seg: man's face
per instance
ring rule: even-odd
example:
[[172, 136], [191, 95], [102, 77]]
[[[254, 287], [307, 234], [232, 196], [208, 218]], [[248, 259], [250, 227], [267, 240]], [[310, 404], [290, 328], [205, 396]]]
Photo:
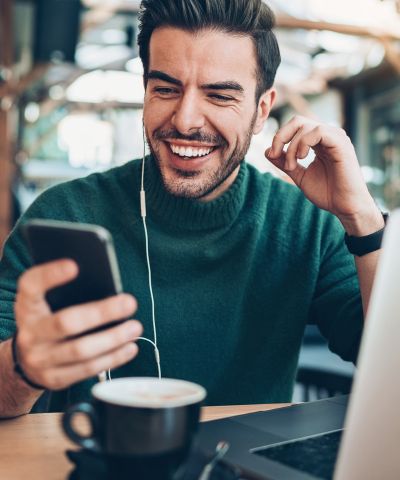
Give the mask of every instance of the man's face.
[[256, 68], [255, 50], [251, 38], [210, 30], [193, 33], [170, 27], [155, 29], [151, 38], [149, 72], [144, 105], [144, 121], [147, 139], [158, 166], [166, 189], [173, 195], [208, 200], [215, 198], [225, 191], [233, 182], [249, 146], [252, 135], [260, 131], [267, 116], [274, 96], [274, 92], [263, 95], [258, 104], [255, 103], [256, 81]]

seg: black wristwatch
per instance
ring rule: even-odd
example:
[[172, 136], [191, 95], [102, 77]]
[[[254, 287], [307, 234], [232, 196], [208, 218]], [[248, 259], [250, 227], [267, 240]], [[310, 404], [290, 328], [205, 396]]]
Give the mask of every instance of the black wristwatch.
[[385, 225], [383, 228], [371, 234], [364, 236], [359, 237], [355, 236], [351, 236], [346, 233], [344, 239], [347, 247], [350, 253], [357, 256], [362, 256], [377, 250], [381, 248], [383, 236], [386, 224], [389, 214], [387, 213], [382, 213], [384, 219]]

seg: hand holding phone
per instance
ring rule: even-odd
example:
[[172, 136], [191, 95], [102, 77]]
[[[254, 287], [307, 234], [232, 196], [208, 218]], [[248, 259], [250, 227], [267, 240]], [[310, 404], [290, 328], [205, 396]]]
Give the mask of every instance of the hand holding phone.
[[[134, 341], [143, 332], [139, 322], [132, 320], [121, 322], [121, 319], [131, 317], [137, 309], [136, 301], [132, 296], [111, 291], [102, 299], [97, 298], [99, 291], [94, 292], [93, 288], [85, 289], [85, 294], [61, 299], [59, 293], [69, 285], [82, 285], [82, 278], [79, 273], [83, 265], [78, 265], [77, 258], [65, 251], [65, 245], [42, 241], [41, 246], [43, 255], [62, 259], [47, 262], [45, 257], [36, 257], [37, 265], [25, 272], [19, 279], [15, 307], [15, 313], [18, 330], [17, 345], [20, 361], [26, 375], [34, 382], [54, 390], [65, 388], [74, 383], [93, 376], [106, 369], [120, 366], [133, 358], [137, 353], [137, 347]], [[67, 227], [53, 224], [52, 227]], [[75, 260], [64, 260], [70, 256]], [[49, 306], [48, 297], [53, 304]], [[36, 249], [31, 242], [31, 249]], [[105, 330], [97, 331], [105, 326]], [[57, 295], [52, 295], [57, 289]], [[113, 288], [119, 286], [114, 283]], [[43, 250], [48, 247], [47, 253]]]

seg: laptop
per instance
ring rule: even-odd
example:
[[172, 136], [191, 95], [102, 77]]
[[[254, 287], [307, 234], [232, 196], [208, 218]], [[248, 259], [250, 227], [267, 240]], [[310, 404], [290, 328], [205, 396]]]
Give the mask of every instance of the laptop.
[[324, 479], [347, 480], [400, 480], [400, 209], [393, 213], [389, 219], [383, 242], [383, 248], [373, 288], [351, 396], [341, 396], [292, 406], [271, 411], [248, 414], [200, 424], [199, 444], [210, 453], [221, 439], [229, 442], [230, 447], [223, 460], [238, 467], [244, 478], [264, 480], [319, 480]]

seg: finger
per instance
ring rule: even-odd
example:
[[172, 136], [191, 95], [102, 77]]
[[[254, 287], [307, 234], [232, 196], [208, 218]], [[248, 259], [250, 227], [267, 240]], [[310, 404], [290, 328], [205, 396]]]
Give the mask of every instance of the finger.
[[297, 159], [304, 159], [309, 155], [311, 148], [311, 147], [305, 144], [301, 141], [300, 141], [298, 146], [297, 153]]
[[287, 171], [292, 171], [296, 169], [298, 159], [297, 155], [299, 144], [302, 140], [307, 131], [306, 127], [302, 126], [298, 129], [296, 134], [291, 141], [286, 152], [285, 169]]
[[137, 306], [136, 300], [132, 295], [126, 294], [120, 294], [106, 299], [66, 308], [55, 313], [44, 329], [43, 328], [42, 338], [51, 339], [63, 339], [81, 334], [91, 329], [103, 326], [109, 322], [125, 319], [131, 316], [136, 312]]
[[315, 147], [320, 146], [327, 150], [331, 148], [336, 148], [346, 142], [346, 144], [351, 145], [351, 143], [344, 130], [326, 125], [317, 125], [306, 133], [302, 138], [301, 143], [303, 148], [307, 147], [315, 149]]
[[312, 129], [303, 135], [302, 139], [301, 140], [301, 144], [302, 148], [308, 147], [311, 148], [315, 147], [323, 142], [324, 138], [328, 137], [328, 129], [324, 129], [323, 127], [319, 126], [317, 126]]
[[285, 125], [281, 127], [275, 135], [272, 144], [268, 157], [269, 159], [273, 159], [279, 157], [283, 153], [285, 145], [289, 143], [294, 137], [300, 128], [311, 123], [310, 120], [300, 116], [296, 116]]
[[31, 368], [39, 369], [71, 365], [84, 362], [106, 354], [120, 347], [137, 339], [143, 333], [143, 327], [138, 321], [130, 320], [104, 331], [84, 336], [74, 340], [70, 340], [44, 348], [31, 354], [29, 360], [29, 364]]
[[283, 151], [278, 157], [272, 157], [270, 154], [271, 148], [266, 150], [265, 155], [268, 161], [269, 161], [275, 166], [282, 171], [286, 173], [285, 170], [286, 152]]
[[294, 182], [297, 186], [301, 187], [301, 183], [306, 170], [305, 167], [296, 162], [296, 166], [294, 170], [286, 169], [285, 165], [287, 164], [287, 160], [286, 155], [287, 155], [284, 151], [279, 158], [275, 159], [270, 159], [268, 160], [279, 169], [290, 177]]
[[56, 390], [63, 389], [83, 380], [93, 377], [97, 375], [104, 370], [117, 368], [133, 359], [138, 354], [138, 346], [134, 343], [129, 343], [113, 351], [99, 357], [79, 364], [46, 370], [41, 376], [40, 383], [49, 389]]
[[294, 182], [300, 189], [301, 187], [303, 178], [306, 171], [305, 167], [297, 163], [295, 169], [291, 170], [285, 170], [285, 172]]
[[21, 276], [18, 282], [18, 293], [20, 301], [32, 302], [33, 303], [44, 299], [46, 292], [53, 288], [64, 284], [74, 279], [78, 274], [78, 267], [76, 263], [68, 259], [63, 259], [32, 267], [24, 273]]

